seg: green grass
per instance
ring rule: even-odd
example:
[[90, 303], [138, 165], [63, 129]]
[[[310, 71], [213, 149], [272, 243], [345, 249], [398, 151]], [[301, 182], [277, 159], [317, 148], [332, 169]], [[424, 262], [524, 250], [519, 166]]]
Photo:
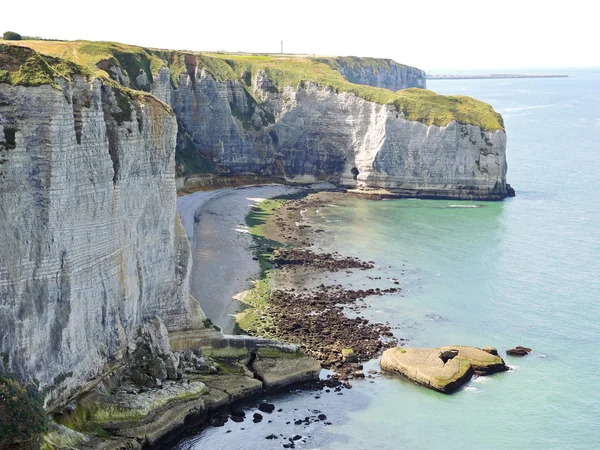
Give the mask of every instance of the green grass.
[[[334, 67], [345, 65], [352, 68], [365, 67], [381, 70], [388, 64], [396, 64], [389, 60], [349, 57], [335, 59], [292, 56], [183, 52], [153, 49], [110, 42], [70, 41], [17, 41], [21, 45], [32, 47], [42, 53], [68, 59], [82, 65], [91, 75], [108, 77], [108, 73], [99, 69], [97, 64], [106, 61], [119, 66], [129, 75], [135, 89], [135, 78], [141, 70], [146, 72], [150, 82], [164, 64], [169, 66], [173, 85], [178, 86], [180, 74], [189, 72], [197, 67], [204, 69], [218, 81], [240, 81], [246, 88], [249, 94], [254, 96], [251, 84], [258, 71], [263, 71], [273, 83], [276, 90], [282, 94], [286, 86], [295, 89], [309, 82], [338, 93], [347, 92], [369, 101], [381, 104], [392, 104], [404, 118], [430, 125], [444, 126], [453, 120], [463, 124], [477, 125], [487, 132], [504, 129], [502, 118], [488, 104], [463, 96], [442, 96], [429, 91], [414, 89], [403, 90], [395, 93], [385, 89], [349, 83]], [[22, 79], [41, 84], [48, 82], [48, 76], [43, 77], [43, 71], [37, 66], [33, 71], [34, 76], [23, 74]], [[6, 78], [6, 74], [0, 73], [0, 81]], [[258, 103], [261, 98], [254, 97]]]
[[315, 58], [315, 61], [323, 63], [335, 70], [347, 70], [358, 73], [359, 72], [363, 72], [368, 66], [374, 73], [378, 73], [383, 70], [388, 70], [396, 67], [401, 68], [405, 68], [408, 66], [396, 62], [390, 59], [364, 57], [348, 56], [346, 57], [321, 57]]
[[10, 45], [0, 44], [0, 55], [2, 58], [4, 68], [0, 70], [0, 82], [4, 82], [12, 85], [32, 86], [50, 85], [58, 89], [59, 87], [55, 80], [58, 78], [70, 79], [77, 74], [86, 76], [90, 74], [83, 68], [72, 62], [53, 57], [43, 56], [33, 50], [23, 47]]

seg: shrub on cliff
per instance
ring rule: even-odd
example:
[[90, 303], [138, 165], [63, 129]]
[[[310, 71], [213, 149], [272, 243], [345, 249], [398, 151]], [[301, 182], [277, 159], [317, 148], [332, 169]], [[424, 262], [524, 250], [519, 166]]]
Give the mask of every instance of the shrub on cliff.
[[43, 398], [36, 385], [32, 383], [23, 383], [13, 374], [0, 374], [0, 448], [6, 445], [29, 441], [47, 430], [48, 422], [46, 413], [43, 407]]
[[3, 33], [3, 39], [6, 40], [17, 41], [22, 40], [22, 36], [19, 34], [15, 32], [9, 31], [7, 31]]

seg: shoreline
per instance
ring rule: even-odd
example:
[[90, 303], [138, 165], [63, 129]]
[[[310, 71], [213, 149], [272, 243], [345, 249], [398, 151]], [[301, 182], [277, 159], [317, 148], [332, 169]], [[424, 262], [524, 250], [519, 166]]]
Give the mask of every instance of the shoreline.
[[298, 187], [272, 184], [268, 185], [225, 188], [214, 191], [201, 191], [178, 197], [178, 210], [189, 238], [193, 256], [193, 262], [190, 274], [190, 286], [192, 295], [199, 301], [205, 315], [209, 318], [227, 334], [233, 333], [236, 325], [235, 316], [241, 308], [241, 302], [237, 299], [239, 295], [252, 287], [252, 281], [257, 280], [261, 272], [260, 262], [256, 258], [253, 248], [255, 244], [248, 230], [246, 218], [251, 209], [263, 200], [275, 197], [328, 188], [329, 184], [319, 184], [308, 187]]
[[[399, 281], [395, 279], [382, 280], [369, 270], [376, 269], [376, 263], [334, 253], [314, 251], [316, 236], [324, 230], [314, 228], [309, 217], [321, 209], [335, 203], [341, 203], [352, 197], [346, 193], [334, 192], [319, 192], [297, 199], [289, 199], [276, 208], [265, 207], [266, 211], [260, 211], [261, 204], [254, 213], [264, 218], [260, 230], [254, 230], [257, 243], [257, 253], [268, 269], [261, 280], [250, 294], [250, 308], [240, 316], [239, 326], [249, 334], [293, 343], [300, 346], [306, 354], [319, 360], [324, 367], [335, 371], [334, 378], [347, 382], [357, 378], [364, 378], [363, 364], [376, 358], [388, 347], [394, 347], [405, 339], [395, 337], [387, 323], [371, 322], [360, 313], [369, 307], [367, 298], [400, 293]], [[343, 279], [349, 275], [361, 279], [363, 289], [357, 289]]]

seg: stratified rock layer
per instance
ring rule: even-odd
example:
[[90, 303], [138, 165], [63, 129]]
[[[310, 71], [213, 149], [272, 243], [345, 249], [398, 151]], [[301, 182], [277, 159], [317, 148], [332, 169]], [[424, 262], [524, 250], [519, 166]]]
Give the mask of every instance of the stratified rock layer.
[[486, 375], [507, 370], [507, 366], [501, 358], [478, 348], [459, 346], [452, 347], [430, 348], [421, 349], [417, 348], [395, 348], [386, 350], [382, 356], [380, 364], [382, 369], [399, 373], [417, 383], [443, 393], [452, 393], [469, 381], [474, 374]]
[[218, 82], [204, 69], [198, 67], [180, 76], [177, 89], [171, 85], [165, 67], [154, 79], [152, 93], [171, 104], [179, 120], [180, 130], [186, 137], [179, 149], [179, 173], [192, 173], [202, 157], [214, 162], [213, 170], [220, 175], [237, 176], [249, 173], [286, 179], [293, 182], [310, 182], [326, 180], [345, 187], [364, 190], [383, 189], [397, 195], [423, 197], [497, 200], [508, 196], [506, 180], [506, 135], [503, 129], [486, 131], [479, 127], [452, 121], [445, 126], [430, 125], [407, 119], [394, 105], [371, 102], [350, 93], [340, 92], [309, 82], [303, 83], [296, 88], [289, 86], [279, 93], [265, 72], [259, 71], [252, 81], [250, 96], [242, 83], [236, 81]]
[[0, 255], [0, 349], [7, 370], [36, 378], [49, 393], [49, 406], [64, 400], [97, 375], [107, 361], [120, 358], [136, 326], [159, 314], [169, 330], [194, 327], [203, 318], [197, 303], [189, 294], [188, 278], [190, 247], [176, 210], [174, 166], [177, 122], [169, 107], [149, 95], [128, 94], [97, 79], [90, 81], [76, 75], [72, 80], [56, 78], [57, 86], [26, 87], [0, 83], [0, 233], [2, 244]]

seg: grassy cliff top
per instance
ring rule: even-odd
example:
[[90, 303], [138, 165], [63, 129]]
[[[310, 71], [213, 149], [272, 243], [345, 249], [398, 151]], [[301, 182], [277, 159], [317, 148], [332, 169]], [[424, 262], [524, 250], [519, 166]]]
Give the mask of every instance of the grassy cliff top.
[[442, 96], [426, 90], [410, 89], [394, 92], [385, 89], [350, 83], [335, 69], [335, 64], [350, 64], [354, 67], [377, 67], [379, 71], [387, 64], [397, 64], [390, 60], [351, 57], [335, 58], [324, 58], [302, 55], [206, 53], [153, 49], [111, 42], [69, 41], [10, 41], [11, 45], [19, 45], [33, 48], [40, 53], [69, 60], [79, 64], [92, 75], [107, 77], [109, 67], [118, 66], [129, 76], [132, 88], [148, 90], [148, 86], [138, 86], [136, 78], [141, 72], [145, 72], [149, 81], [164, 66], [169, 66], [173, 85], [177, 86], [181, 75], [185, 73], [192, 74], [197, 67], [204, 69], [218, 81], [240, 81], [249, 87], [253, 78], [258, 71], [264, 71], [279, 93], [288, 85], [295, 88], [307, 81], [330, 88], [339, 93], [346, 92], [379, 104], [392, 104], [408, 119], [430, 125], [444, 126], [454, 120], [460, 123], [480, 126], [485, 132], [504, 129], [502, 117], [487, 104], [465, 96]]
[[344, 57], [339, 56], [337, 57], [316, 57], [315, 60], [325, 64], [336, 70], [349, 70], [359, 72], [368, 67], [375, 73], [377, 73], [382, 70], [387, 70], [395, 67], [400, 68], [406, 68], [407, 66], [396, 62], [390, 59], [363, 57], [350, 56]]
[[85, 70], [84, 68], [70, 61], [48, 56], [42, 56], [30, 48], [0, 44], [0, 82], [15, 85], [31, 86], [50, 85], [58, 87], [55, 81], [56, 78], [64, 78], [69, 79], [76, 74], [84, 74]]

